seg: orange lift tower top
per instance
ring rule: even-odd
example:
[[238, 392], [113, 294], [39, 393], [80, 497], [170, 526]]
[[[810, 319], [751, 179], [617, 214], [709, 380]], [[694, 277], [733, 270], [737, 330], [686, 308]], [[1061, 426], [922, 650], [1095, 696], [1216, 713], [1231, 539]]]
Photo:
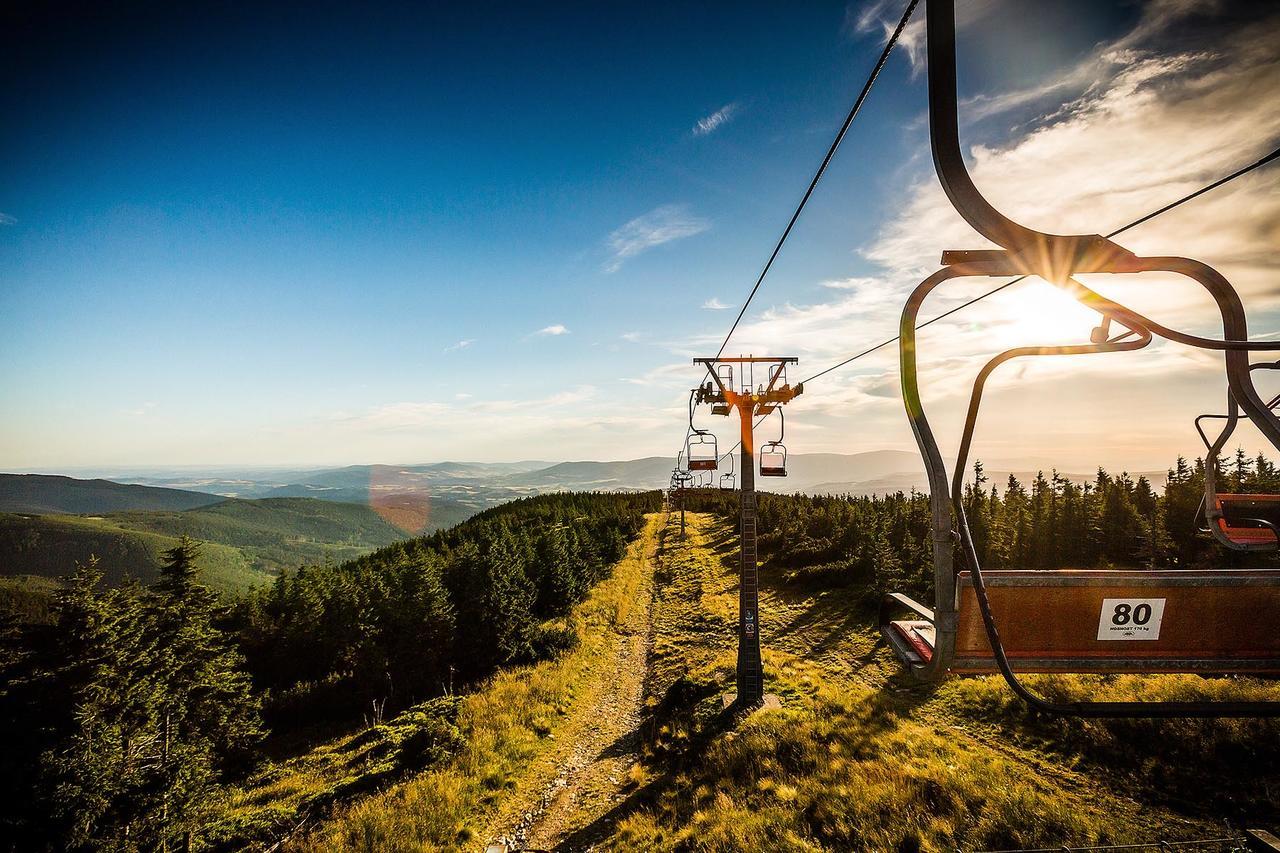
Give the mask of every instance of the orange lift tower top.
[[[763, 670], [760, 651], [758, 605], [758, 569], [756, 543], [755, 449], [753, 439], [754, 419], [767, 415], [803, 392], [803, 384], [792, 386], [786, 382], [785, 366], [799, 362], [795, 357], [722, 357], [694, 359], [694, 363], [704, 365], [711, 378], [697, 389], [697, 402], [712, 404], [712, 414], [727, 415], [736, 408], [741, 426], [739, 639], [736, 680], [737, 705], [747, 707], [760, 704], [764, 697]], [[754, 369], [757, 364], [765, 365], [767, 383], [755, 384]], [[734, 375], [734, 364], [739, 366], [737, 384]]]

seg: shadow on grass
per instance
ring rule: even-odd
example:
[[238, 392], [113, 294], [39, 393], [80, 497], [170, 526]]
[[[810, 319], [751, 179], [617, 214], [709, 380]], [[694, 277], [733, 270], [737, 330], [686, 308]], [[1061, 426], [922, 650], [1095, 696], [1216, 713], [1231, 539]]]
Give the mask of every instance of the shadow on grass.
[[[554, 849], [557, 853], [584, 850], [613, 835], [621, 821], [641, 808], [657, 801], [658, 797], [673, 786], [681, 769], [700, 759], [716, 736], [732, 729], [738, 716], [735, 708], [727, 708], [702, 720], [697, 732], [678, 753], [665, 751], [656, 763], [663, 768], [663, 773], [639, 787], [594, 821], [565, 837]], [[637, 753], [642, 743], [652, 746], [657, 743], [662, 727], [679, 716], [692, 716], [699, 706], [717, 700], [722, 688], [717, 682], [697, 684], [686, 678], [680, 678], [668, 689], [662, 700], [645, 715], [638, 728], [622, 736], [603, 752], [600, 757]], [[645, 761], [651, 770], [655, 764]]]

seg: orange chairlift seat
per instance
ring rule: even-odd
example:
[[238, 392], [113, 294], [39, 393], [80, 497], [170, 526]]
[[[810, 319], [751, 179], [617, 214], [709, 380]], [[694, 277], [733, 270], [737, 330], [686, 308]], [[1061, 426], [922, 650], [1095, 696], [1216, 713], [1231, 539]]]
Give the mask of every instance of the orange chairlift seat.
[[[965, 167], [958, 136], [954, 0], [926, 0], [930, 136], [939, 179], [957, 211], [980, 233], [1002, 249], [943, 253], [943, 267], [913, 290], [901, 315], [899, 346], [903, 400], [929, 479], [935, 607], [926, 607], [900, 592], [884, 596], [879, 614], [882, 637], [918, 680], [935, 681], [954, 673], [999, 672], [1014, 693], [1038, 711], [1087, 717], [1280, 717], [1280, 702], [1228, 701], [1135, 702], [1053, 701], [1036, 694], [1019, 680], [1018, 672], [1119, 672], [1280, 673], [1280, 570], [983, 570], [965, 514], [963, 478], [985, 382], [997, 366], [1018, 358], [1132, 351], [1146, 346], [1155, 336], [1224, 354], [1232, 426], [1241, 409], [1272, 445], [1280, 449], [1280, 422], [1253, 385], [1247, 354], [1253, 350], [1276, 350], [1280, 343], [1249, 341], [1242, 302], [1228, 281], [1207, 265], [1181, 257], [1139, 257], [1097, 235], [1055, 235], [1031, 230], [1007, 218], [982, 197]], [[1036, 275], [1069, 292], [1103, 318], [1086, 345], [1011, 348], [989, 360], [974, 382], [954, 473], [950, 478], [920, 396], [916, 331], [920, 308], [931, 291], [954, 277]], [[1133, 273], [1153, 271], [1174, 272], [1201, 284], [1217, 304], [1223, 327], [1223, 339], [1209, 339], [1172, 330], [1083, 286], [1075, 273]], [[1221, 495], [1210, 507], [1229, 508], [1233, 501]], [[1110, 323], [1118, 323], [1126, 330], [1112, 337]], [[956, 566], [957, 544], [963, 565]]]
[[[1140, 672], [1280, 673], [1280, 637], [1273, 619], [1261, 615], [1280, 612], [1280, 573], [1267, 570], [1220, 570], [1211, 574], [1182, 570], [1137, 570], [1059, 571], [1029, 570], [987, 570], [982, 572], [991, 610], [999, 618], [999, 637], [1007, 660], [1020, 672]], [[956, 574], [954, 606], [956, 628], [949, 668], [952, 673], [991, 673], [999, 671], [976, 598], [971, 571]], [[889, 620], [886, 637], [899, 657], [913, 665], [928, 665], [934, 657], [937, 638], [934, 611], [896, 593], [891, 604], [915, 612], [917, 619]]]
[[[1280, 548], [1280, 495], [1221, 493], [1216, 488], [1221, 452], [1239, 421], [1238, 407], [1230, 397], [1228, 414], [1206, 414], [1196, 418], [1195, 427], [1206, 447], [1205, 466], [1205, 494], [1202, 502], [1208, 530], [1215, 539], [1228, 548], [1240, 551], [1274, 551]], [[1223, 420], [1227, 423], [1216, 439], [1210, 440], [1202, 425], [1205, 420]], [[1249, 371], [1280, 369], [1280, 362], [1262, 362], [1249, 365]], [[1280, 394], [1266, 403], [1267, 411], [1274, 411], [1280, 404]]]
[[1280, 495], [1258, 494], [1233, 494], [1219, 493], [1215, 495], [1214, 515], [1217, 530], [1234, 545], [1244, 546], [1252, 550], [1275, 550], [1280, 539], [1277, 535], [1280, 524]]

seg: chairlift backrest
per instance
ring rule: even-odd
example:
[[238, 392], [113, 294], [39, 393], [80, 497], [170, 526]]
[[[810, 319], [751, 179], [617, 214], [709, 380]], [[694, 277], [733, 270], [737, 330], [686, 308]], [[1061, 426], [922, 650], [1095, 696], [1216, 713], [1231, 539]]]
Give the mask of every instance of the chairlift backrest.
[[760, 475], [767, 477], [787, 477], [786, 460], [786, 448], [779, 442], [769, 442], [762, 446], [760, 453]]
[[761, 446], [760, 455], [760, 476], [765, 477], [787, 477], [786, 458], [787, 453], [783, 441], [785, 434], [785, 415], [780, 407], [776, 409], [780, 424], [780, 434], [777, 440], [767, 442]]
[[702, 431], [694, 431], [688, 435], [686, 446], [687, 450], [688, 469], [692, 471], [715, 471], [718, 463], [718, 451], [716, 438], [713, 433]]

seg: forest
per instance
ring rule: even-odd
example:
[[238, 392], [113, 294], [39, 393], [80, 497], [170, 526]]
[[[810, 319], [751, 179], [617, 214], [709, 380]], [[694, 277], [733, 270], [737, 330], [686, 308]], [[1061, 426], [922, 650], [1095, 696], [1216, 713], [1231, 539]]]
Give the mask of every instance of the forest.
[[[1264, 555], [1224, 553], [1203, 530], [1204, 462], [1179, 458], [1167, 474], [1162, 494], [1144, 476], [1112, 475], [1100, 468], [1092, 482], [1076, 484], [1052, 471], [1047, 478], [1042, 471], [1027, 485], [1012, 476], [1003, 484], [990, 484], [979, 461], [965, 489], [965, 509], [983, 567], [1040, 569], [1121, 567], [1192, 568], [1270, 559]], [[870, 602], [889, 590], [908, 590], [927, 597], [932, 590], [928, 494], [913, 492], [879, 496], [788, 496], [760, 493], [758, 500], [759, 551], [764, 571], [777, 571], [796, 584], [863, 587]], [[1280, 490], [1280, 470], [1264, 456], [1250, 458], [1240, 450], [1217, 478], [1222, 492], [1275, 493]], [[702, 491], [689, 495], [687, 505], [729, 516], [736, 514], [736, 494]]]
[[[219, 812], [223, 791], [261, 768], [340, 734], [373, 729], [410, 708], [417, 715], [394, 770], [406, 775], [459, 748], [447, 699], [474, 689], [504, 668], [553, 658], [579, 643], [578, 627], [565, 615], [611, 572], [661, 497], [649, 494], [554, 494], [507, 503], [447, 530], [394, 544], [343, 564], [313, 565], [282, 573], [271, 585], [223, 598], [201, 583], [199, 545], [185, 539], [169, 552], [158, 577], [149, 584], [107, 585], [95, 563], [71, 567], [50, 602], [40, 603], [41, 588], [13, 587], [0, 608], [0, 723], [7, 748], [0, 759], [0, 847], [27, 850], [228, 849], [251, 832]], [[1204, 481], [1203, 462], [1178, 459], [1160, 493], [1145, 479], [1099, 470], [1093, 481], [1078, 485], [1054, 474], [993, 485], [977, 463], [964, 499], [982, 557], [991, 567], [1199, 566], [1224, 559], [1196, 517]], [[869, 605], [889, 588], [929, 593], [928, 497], [915, 493], [880, 496], [758, 496], [763, 570], [790, 584], [850, 588]], [[1223, 488], [1241, 492], [1280, 491], [1280, 474], [1270, 461], [1241, 454], [1223, 472]], [[707, 491], [687, 496], [689, 505], [733, 517], [737, 495]]]
[[216, 820], [220, 789], [269, 754], [279, 754], [327, 733], [371, 724], [420, 700], [466, 690], [503, 666], [549, 657], [577, 642], [576, 634], [558, 618], [607, 575], [658, 500], [657, 493], [623, 495], [561, 494], [520, 500], [495, 508], [444, 532], [395, 544], [341, 565], [311, 566], [284, 573], [270, 586], [229, 599], [220, 598], [199, 581], [199, 546], [186, 538], [170, 551], [154, 583], [108, 586], [95, 562], [72, 567], [49, 608], [32, 605], [31, 591], [5, 609], [0, 632], [0, 724], [6, 748], [0, 758], [0, 848], [20, 850], [183, 850], [204, 847], [204, 829]]

